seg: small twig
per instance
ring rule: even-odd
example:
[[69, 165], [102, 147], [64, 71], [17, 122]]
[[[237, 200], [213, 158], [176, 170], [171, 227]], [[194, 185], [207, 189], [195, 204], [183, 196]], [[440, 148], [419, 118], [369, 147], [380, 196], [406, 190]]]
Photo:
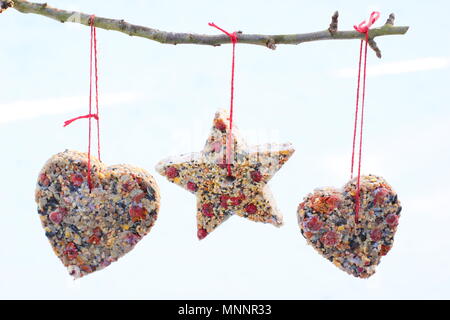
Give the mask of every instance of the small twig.
[[377, 44], [374, 39], [369, 39], [368, 42], [369, 47], [373, 49], [376, 54], [377, 57], [380, 58], [382, 57], [381, 51], [377, 45]]
[[266, 46], [270, 49], [274, 50], [276, 49], [276, 45], [274, 39], [271, 38], [267, 41]]
[[[377, 57], [380, 58], [382, 57], [381, 51], [373, 38], [370, 38], [368, 42], [369, 46], [373, 49], [376, 54]], [[394, 13], [391, 13], [385, 23], [386, 28], [387, 27], [391, 27], [394, 25], [395, 17]]]
[[394, 13], [391, 13], [388, 18], [385, 24], [386, 25], [394, 26], [392, 25], [394, 25], [395, 17]]
[[332, 20], [329, 26], [328, 31], [332, 34], [336, 33], [338, 29], [338, 19], [339, 15], [338, 11], [334, 11], [336, 12], [332, 15]]

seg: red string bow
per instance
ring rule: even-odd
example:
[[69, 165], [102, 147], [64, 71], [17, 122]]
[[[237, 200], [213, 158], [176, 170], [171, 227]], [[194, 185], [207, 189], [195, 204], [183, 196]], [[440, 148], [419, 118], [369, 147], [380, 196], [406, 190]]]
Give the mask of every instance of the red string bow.
[[380, 17], [380, 13], [375, 11], [371, 13], [369, 20], [369, 22], [366, 22], [365, 20], [361, 22], [358, 26], [354, 25], [354, 29], [359, 32], [362, 33], [367, 33], [369, 29], [378, 19]]

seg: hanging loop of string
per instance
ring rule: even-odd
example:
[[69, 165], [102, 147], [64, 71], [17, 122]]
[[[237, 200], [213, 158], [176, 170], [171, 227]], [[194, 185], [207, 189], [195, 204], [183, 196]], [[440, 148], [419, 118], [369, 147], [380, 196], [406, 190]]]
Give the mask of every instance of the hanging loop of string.
[[226, 149], [226, 153], [227, 173], [230, 178], [232, 176], [231, 167], [231, 151], [233, 142], [232, 139], [233, 112], [234, 100], [234, 86], [235, 64], [235, 46], [238, 40], [237, 34], [236, 32], [230, 33], [219, 27], [213, 23], [208, 23], [208, 25], [217, 29], [229, 36], [232, 43], [232, 55], [231, 78], [231, 95], [230, 100], [229, 123], [229, 131], [227, 139]]
[[355, 30], [365, 34], [365, 38], [361, 40], [360, 45], [359, 56], [357, 84], [355, 115], [353, 137], [351, 165], [351, 179], [353, 179], [356, 142], [358, 124], [359, 106], [361, 86], [361, 69], [363, 69], [362, 89], [360, 123], [359, 138], [358, 172], [357, 170], [357, 182], [355, 198], [355, 223], [359, 222], [358, 221], [360, 206], [360, 186], [361, 168], [362, 156], [363, 136], [364, 114], [366, 83], [367, 57], [367, 50], [369, 38], [369, 29], [377, 20], [380, 16], [380, 12], [372, 12], [368, 22], [364, 21], [359, 24], [354, 26]]
[[[100, 145], [100, 131], [99, 120], [98, 77], [97, 43], [95, 23], [95, 15], [91, 15], [90, 20], [90, 78], [89, 101], [89, 114], [70, 119], [64, 122], [64, 127], [68, 126], [73, 122], [80, 119], [89, 119], [88, 140], [88, 168], [87, 176], [89, 189], [92, 190], [91, 167], [91, 150], [92, 128], [92, 118], [96, 120], [97, 126], [97, 144], [98, 158], [101, 162]], [[92, 113], [92, 99], [93, 91], [92, 85], [94, 79], [95, 85], [95, 104], [96, 108], [95, 113]]]

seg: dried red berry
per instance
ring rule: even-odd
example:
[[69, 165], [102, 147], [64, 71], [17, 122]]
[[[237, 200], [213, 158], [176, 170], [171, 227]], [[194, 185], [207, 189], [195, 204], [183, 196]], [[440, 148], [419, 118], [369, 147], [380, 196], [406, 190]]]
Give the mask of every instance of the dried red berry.
[[53, 223], [58, 224], [63, 220], [64, 216], [63, 212], [62, 211], [58, 209], [59, 210], [54, 211], [49, 214], [49, 218]]
[[84, 180], [83, 176], [80, 174], [72, 174], [70, 180], [71, 178], [71, 182], [74, 186], [79, 187], [81, 186]]
[[207, 230], [203, 229], [198, 229], [197, 235], [199, 240], [201, 240], [205, 238], [208, 234]]
[[221, 207], [226, 208], [228, 208], [228, 202], [229, 196], [227, 195], [221, 195], [220, 198], [220, 203]]
[[239, 205], [242, 201], [242, 200], [241, 196], [236, 196], [238, 197], [232, 197], [230, 198], [231, 204], [231, 205], [235, 206]]
[[385, 202], [386, 198], [389, 194], [389, 190], [383, 187], [380, 187], [373, 191], [374, 200], [374, 204], [377, 205], [383, 204]]
[[306, 228], [310, 231], [318, 231], [322, 227], [322, 223], [317, 216], [313, 216], [313, 217], [307, 220], [305, 224]]
[[174, 167], [170, 167], [166, 168], [165, 172], [167, 177], [171, 179], [172, 179], [178, 176], [179, 174], [178, 170]]
[[213, 215], [213, 208], [211, 204], [210, 203], [206, 203], [202, 205], [202, 211], [203, 215], [210, 217], [214, 216]]
[[145, 193], [143, 192], [141, 193], [140, 193], [137, 195], [133, 197], [133, 202], [138, 203], [145, 197]]
[[386, 222], [390, 227], [394, 227], [398, 225], [398, 216], [395, 214], [389, 214], [386, 218]]
[[375, 229], [370, 232], [370, 237], [372, 241], [376, 242], [380, 240], [381, 240], [382, 236], [382, 231], [378, 229]]
[[257, 212], [257, 208], [256, 205], [252, 204], [249, 204], [245, 206], [245, 211], [249, 214], [255, 214]]
[[81, 264], [80, 269], [83, 271], [87, 273], [89, 273], [93, 272], [93, 270], [91, 266], [87, 265], [82, 265]]
[[46, 174], [45, 173], [41, 173], [43, 174], [40, 174], [39, 179], [39, 183], [43, 186], [48, 187], [50, 184], [50, 180]]
[[96, 227], [95, 229], [94, 227], [93, 234], [99, 237], [101, 237], [103, 233], [100, 227]]
[[131, 184], [128, 180], [127, 182], [123, 183], [121, 187], [123, 191], [124, 192], [128, 192], [132, 191], [134, 187], [133, 188], [132, 182]]
[[327, 246], [331, 247], [336, 245], [338, 241], [338, 236], [336, 232], [332, 231], [329, 231], [323, 235], [320, 240], [326, 246]]
[[99, 244], [101, 240], [102, 232], [101, 228], [99, 227], [95, 227], [93, 231], [93, 235], [90, 236], [88, 240], [89, 243], [94, 244]]
[[196, 192], [198, 188], [196, 184], [193, 182], [189, 181], [187, 184], [187, 188], [189, 191]]
[[216, 119], [214, 123], [214, 127], [219, 130], [223, 132], [226, 131], [226, 124], [222, 121], [224, 120], [219, 119]]
[[73, 242], [71, 242], [66, 245], [66, 247], [64, 253], [67, 257], [70, 261], [71, 260], [75, 259], [78, 255], [78, 250], [76, 246]]
[[391, 247], [392, 246], [382, 245], [380, 251], [380, 255], [383, 256], [388, 255], [386, 254], [390, 251]]
[[133, 222], [139, 221], [145, 219], [146, 213], [147, 213], [145, 209], [145, 208], [138, 206], [132, 205], [129, 210], [130, 217], [131, 217]]
[[250, 175], [253, 181], [258, 182], [260, 182], [262, 179], [262, 174], [257, 170], [250, 172]]
[[95, 244], [95, 245], [100, 243], [100, 239], [97, 235], [93, 234], [95, 235], [90, 236], [88, 240], [89, 243], [94, 244]]
[[313, 236], [313, 233], [306, 231], [308, 232], [304, 232], [304, 236], [309, 239], [310, 238]]
[[329, 195], [331, 196], [324, 196], [316, 197], [311, 200], [312, 202], [312, 207], [314, 211], [324, 214], [326, 214], [330, 213], [339, 205], [340, 199], [338, 196], [334, 195]]

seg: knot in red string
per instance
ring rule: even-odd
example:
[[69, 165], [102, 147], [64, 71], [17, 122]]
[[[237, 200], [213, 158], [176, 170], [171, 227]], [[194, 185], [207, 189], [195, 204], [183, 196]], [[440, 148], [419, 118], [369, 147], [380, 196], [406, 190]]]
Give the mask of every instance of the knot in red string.
[[223, 29], [219, 27], [214, 23], [210, 22], [208, 25], [217, 29], [221, 31], [226, 34], [226, 35], [230, 37], [231, 42], [234, 44], [236, 44], [238, 40], [237, 34], [236, 32], [230, 33]]
[[95, 14], [93, 14], [90, 16], [89, 23], [92, 28], [94, 26], [95, 18]]
[[369, 28], [377, 21], [380, 16], [380, 13], [375, 11], [371, 13], [368, 23], [365, 20], [361, 22], [358, 26], [356, 25], [354, 25], [354, 29], [359, 32], [362, 33], [368, 33]]

